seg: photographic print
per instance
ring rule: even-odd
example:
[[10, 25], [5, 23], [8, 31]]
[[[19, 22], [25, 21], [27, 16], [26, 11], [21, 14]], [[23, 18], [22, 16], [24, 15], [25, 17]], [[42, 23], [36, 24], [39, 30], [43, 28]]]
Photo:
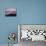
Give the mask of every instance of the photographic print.
[[16, 8], [6, 8], [5, 11], [5, 16], [16, 16]]

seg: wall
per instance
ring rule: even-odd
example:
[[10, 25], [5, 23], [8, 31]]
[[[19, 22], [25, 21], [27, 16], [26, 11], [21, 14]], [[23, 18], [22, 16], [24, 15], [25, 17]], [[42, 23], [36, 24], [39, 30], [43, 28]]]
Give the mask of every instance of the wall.
[[[9, 42], [8, 41], [7, 37], [10, 31], [11, 32], [16, 32], [16, 34], [18, 30], [17, 29], [17, 24], [46, 24], [46, 0], [0, 0], [0, 44], [4, 44]], [[15, 17], [5, 17], [4, 11], [2, 11], [6, 8], [11, 8], [9, 7], [17, 8], [17, 16]], [[16, 41], [17, 43], [17, 40]]]

